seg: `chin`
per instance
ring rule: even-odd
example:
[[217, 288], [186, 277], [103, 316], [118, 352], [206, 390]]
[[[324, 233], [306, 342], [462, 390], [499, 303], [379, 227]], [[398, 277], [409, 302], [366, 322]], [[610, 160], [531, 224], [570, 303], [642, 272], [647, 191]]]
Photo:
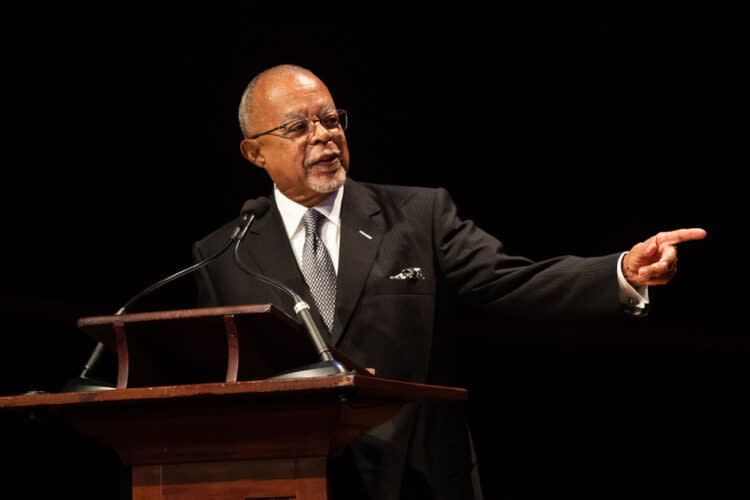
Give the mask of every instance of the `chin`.
[[346, 170], [342, 168], [338, 168], [332, 175], [313, 174], [306, 177], [306, 184], [309, 189], [322, 194], [331, 193], [341, 187], [344, 183], [346, 179]]

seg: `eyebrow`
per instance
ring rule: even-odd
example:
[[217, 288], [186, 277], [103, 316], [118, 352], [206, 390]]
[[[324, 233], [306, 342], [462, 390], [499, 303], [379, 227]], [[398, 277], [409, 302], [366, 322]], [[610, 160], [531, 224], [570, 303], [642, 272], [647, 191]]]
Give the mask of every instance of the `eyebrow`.
[[282, 120], [286, 122], [286, 121], [291, 120], [305, 118], [307, 117], [307, 114], [303, 111], [305, 110], [297, 110], [295, 111], [289, 112], [284, 115], [283, 114]]
[[[303, 119], [308, 117], [308, 115], [304, 109], [294, 110], [283, 115], [282, 120], [286, 122], [297, 119]], [[336, 109], [335, 106], [330, 106], [326, 105], [320, 110], [323, 115], [326, 115], [335, 112]]]

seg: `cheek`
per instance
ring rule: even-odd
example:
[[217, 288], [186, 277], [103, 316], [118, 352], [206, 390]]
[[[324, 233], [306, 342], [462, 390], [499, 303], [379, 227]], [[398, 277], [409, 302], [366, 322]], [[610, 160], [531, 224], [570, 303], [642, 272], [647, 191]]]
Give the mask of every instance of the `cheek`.
[[349, 161], [349, 154], [348, 145], [345, 137], [340, 138], [342, 139], [336, 141], [338, 146], [342, 153], [344, 159], [345, 167], [348, 171]]
[[291, 144], [284, 148], [280, 151], [279, 158], [283, 165], [291, 169], [301, 169], [303, 165], [304, 159], [307, 153], [307, 148], [305, 144]]
[[304, 170], [303, 166], [304, 154], [304, 148], [287, 148], [271, 151], [267, 156], [267, 170], [273, 179], [288, 179], [297, 178], [303, 175]]

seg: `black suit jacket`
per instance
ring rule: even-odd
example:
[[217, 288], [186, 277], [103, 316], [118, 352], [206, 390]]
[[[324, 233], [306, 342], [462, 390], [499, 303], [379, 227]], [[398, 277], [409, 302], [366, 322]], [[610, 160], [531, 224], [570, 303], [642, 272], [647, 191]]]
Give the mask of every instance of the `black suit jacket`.
[[[604, 319], [625, 315], [617, 299], [616, 254], [596, 258], [561, 257], [538, 262], [505, 254], [502, 243], [470, 222], [457, 218], [455, 205], [445, 190], [359, 183], [348, 178], [344, 188], [341, 213], [341, 233], [335, 318], [329, 342], [363, 366], [375, 368], [380, 376], [419, 383], [455, 385], [456, 311], [465, 306], [492, 312], [498, 318], [497, 329], [502, 329], [502, 318], [515, 317]], [[475, 465], [462, 406], [453, 404], [415, 404], [404, 407], [395, 418], [353, 442], [344, 457], [331, 461], [329, 474], [333, 498], [414, 499], [463, 499], [476, 497]], [[243, 244], [241, 257], [251, 269], [279, 280], [296, 290], [312, 307], [322, 332], [326, 331], [297, 264], [272, 196], [272, 207], [266, 215], [257, 220]], [[294, 317], [289, 298], [241, 272], [228, 252], [199, 275], [200, 306], [272, 302]], [[199, 260], [221, 248], [235, 225], [232, 221], [194, 245], [194, 257]], [[413, 281], [388, 279], [408, 267], [420, 267], [426, 279]]]

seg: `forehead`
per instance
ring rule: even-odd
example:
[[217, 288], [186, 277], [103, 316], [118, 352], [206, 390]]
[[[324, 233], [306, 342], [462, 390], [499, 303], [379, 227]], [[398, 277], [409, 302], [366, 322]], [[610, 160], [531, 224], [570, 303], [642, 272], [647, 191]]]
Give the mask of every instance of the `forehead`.
[[265, 119], [273, 121], [290, 119], [306, 116], [335, 109], [333, 98], [325, 85], [315, 75], [299, 72], [286, 72], [281, 74], [268, 76], [261, 81], [255, 91], [255, 105], [260, 119]]

